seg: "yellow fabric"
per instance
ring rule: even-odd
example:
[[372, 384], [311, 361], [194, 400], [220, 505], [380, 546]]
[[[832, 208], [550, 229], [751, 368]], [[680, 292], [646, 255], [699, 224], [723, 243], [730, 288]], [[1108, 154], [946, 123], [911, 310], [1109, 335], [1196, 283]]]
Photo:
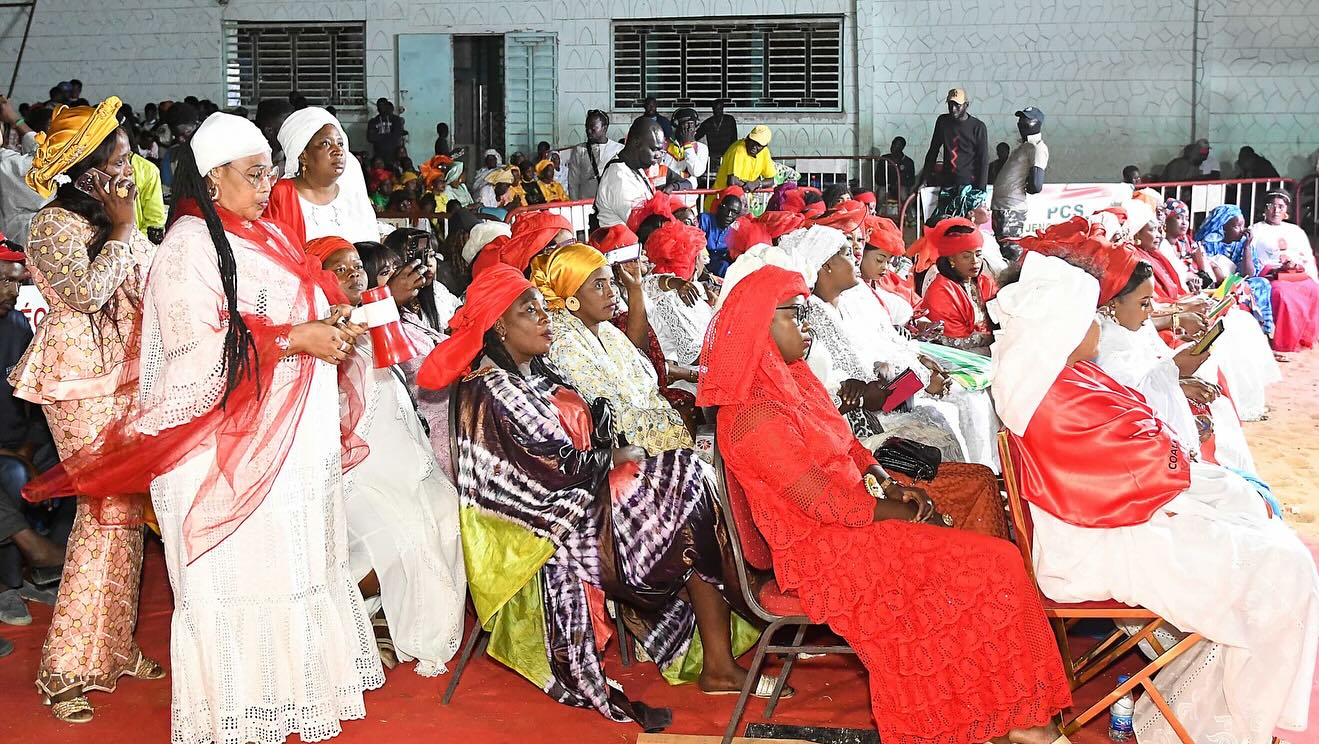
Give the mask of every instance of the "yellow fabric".
[[135, 219], [138, 229], [145, 234], [149, 228], [161, 228], [165, 227], [166, 217], [159, 168], [148, 160], [136, 154], [130, 156], [133, 172], [133, 178], [137, 193], [135, 207]]
[[560, 202], [569, 200], [565, 189], [563, 185], [557, 181], [552, 181], [548, 183], [541, 181], [539, 187], [546, 202]]
[[47, 132], [36, 134], [37, 150], [24, 181], [43, 198], [50, 198], [55, 192], [55, 179], [94, 150], [104, 139], [118, 128], [116, 115], [122, 104], [118, 97], [110, 96], [94, 108], [57, 106]]
[[571, 244], [560, 247], [549, 253], [537, 256], [532, 260], [530, 280], [545, 298], [546, 306], [551, 310], [564, 310], [566, 299], [575, 295], [587, 278], [596, 270], [607, 265], [607, 261], [603, 254], [591, 246], [583, 244]]
[[[747, 153], [745, 140], [738, 140], [732, 144], [724, 154], [714, 185], [714, 190], [722, 190], [728, 186], [730, 175], [747, 182], [765, 178], [773, 179], [776, 174], [776, 167], [768, 147], [763, 148], [754, 158]], [[714, 197], [712, 194], [706, 201], [706, 211], [713, 211]]]

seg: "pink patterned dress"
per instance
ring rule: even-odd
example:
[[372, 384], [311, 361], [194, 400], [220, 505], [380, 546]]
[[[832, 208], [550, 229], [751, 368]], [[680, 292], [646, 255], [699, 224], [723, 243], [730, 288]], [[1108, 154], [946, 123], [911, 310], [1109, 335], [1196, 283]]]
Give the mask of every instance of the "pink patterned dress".
[[[29, 269], [50, 310], [10, 379], [17, 396], [42, 406], [62, 460], [95, 440], [101, 429], [129, 406], [136, 391], [141, 296], [155, 247], [136, 229], [127, 243], [108, 240], [93, 259], [87, 253], [96, 229], [78, 214], [50, 205], [33, 217], [27, 254]], [[113, 691], [120, 676], [136, 672], [142, 654], [134, 640], [142, 556], [142, 496], [100, 499], [100, 519], [94, 514], [90, 500], [80, 497], [75, 522], [68, 544], [63, 577], [35, 683], [43, 694], [53, 697], [71, 689]]]

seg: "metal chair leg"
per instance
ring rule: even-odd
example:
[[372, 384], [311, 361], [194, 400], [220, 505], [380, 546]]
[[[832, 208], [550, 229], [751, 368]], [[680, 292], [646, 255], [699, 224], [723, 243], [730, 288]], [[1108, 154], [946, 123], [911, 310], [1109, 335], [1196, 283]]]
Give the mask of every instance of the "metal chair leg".
[[765, 649], [770, 644], [773, 634], [783, 626], [783, 622], [779, 620], [772, 623], [765, 629], [757, 646], [757, 650], [722, 740], [720, 744], [730, 744], [735, 735], [737, 727], [745, 711], [751, 692], [759, 677], [766, 654]]
[[[468, 636], [458, 662], [454, 668], [451, 679], [442, 697], [441, 703], [445, 705], [449, 704], [458, 686], [466, 666], [474, 654], [484, 652], [485, 645], [488, 641], [488, 636], [481, 626], [479, 618], [477, 618], [471, 631]], [[481, 650], [477, 651], [478, 642], [480, 642]]]
[[621, 663], [625, 667], [630, 667], [633, 660], [633, 643], [632, 638], [623, 620], [623, 607], [614, 601], [615, 628], [618, 640]]
[[[765, 711], [764, 717], [767, 721], [772, 717], [793, 666], [798, 657], [798, 653], [792, 651], [786, 655], [784, 663], [772, 694]], [[794, 638], [793, 646], [798, 648], [802, 645], [807, 627], [804, 623], [799, 628]]]

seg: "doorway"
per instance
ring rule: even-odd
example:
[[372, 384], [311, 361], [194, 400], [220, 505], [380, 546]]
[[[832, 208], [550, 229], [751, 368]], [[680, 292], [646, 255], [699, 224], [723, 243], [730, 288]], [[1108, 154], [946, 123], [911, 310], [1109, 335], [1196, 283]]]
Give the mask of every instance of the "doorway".
[[469, 174], [483, 166], [485, 149], [494, 149], [505, 154], [504, 38], [500, 35], [453, 36], [454, 108], [453, 147], [466, 147], [465, 168]]

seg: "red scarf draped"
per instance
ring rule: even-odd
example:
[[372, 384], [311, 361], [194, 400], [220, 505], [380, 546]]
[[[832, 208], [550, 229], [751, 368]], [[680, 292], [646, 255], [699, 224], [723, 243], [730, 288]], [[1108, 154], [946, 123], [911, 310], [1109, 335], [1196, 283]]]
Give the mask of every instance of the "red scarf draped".
[[1190, 471], [1185, 455], [1168, 427], [1156, 416], [1141, 394], [1116, 382], [1091, 362], [1079, 362], [1064, 369], [1045, 396], [1022, 437], [1008, 435], [1018, 464], [1023, 498], [1064, 521], [1081, 527], [1110, 528], [1142, 524], [1190, 485]]
[[1156, 287], [1156, 299], [1164, 303], [1174, 303], [1188, 294], [1188, 290], [1183, 286], [1175, 269], [1170, 260], [1159, 251], [1145, 251], [1141, 250], [1139, 255], [1150, 264], [1153, 270]]
[[[200, 449], [214, 447], [215, 459], [183, 523], [189, 564], [227, 538], [260, 506], [284, 463], [293, 442], [309, 394], [317, 360], [307, 355], [296, 355], [297, 377], [290, 383], [276, 387], [273, 373], [283, 353], [276, 339], [287, 336], [293, 324], [314, 320], [316, 287], [320, 286], [332, 302], [343, 302], [343, 294], [332, 275], [287, 240], [279, 228], [263, 220], [247, 222], [229, 211], [217, 208], [226, 232], [255, 244], [275, 265], [300, 279], [300, 303], [309, 317], [293, 318], [291, 324], [276, 325], [263, 315], [243, 315], [253, 339], [249, 371], [229, 393], [227, 401], [186, 423], [150, 435], [141, 433], [137, 425], [145, 416], [136, 400], [138, 380], [127, 381], [116, 394], [136, 399], [124, 416], [106, 426], [96, 440], [24, 488], [24, 498], [35, 501], [73, 494], [96, 498], [98, 520], [100, 498], [149, 492], [151, 481], [172, 471]], [[342, 425], [344, 470], [357, 465], [367, 454], [365, 443], [351, 433], [361, 406], [354, 415], [350, 412]], [[180, 204], [181, 215], [201, 216], [196, 204]], [[261, 281], [261, 277], [239, 277], [239, 281]]]

